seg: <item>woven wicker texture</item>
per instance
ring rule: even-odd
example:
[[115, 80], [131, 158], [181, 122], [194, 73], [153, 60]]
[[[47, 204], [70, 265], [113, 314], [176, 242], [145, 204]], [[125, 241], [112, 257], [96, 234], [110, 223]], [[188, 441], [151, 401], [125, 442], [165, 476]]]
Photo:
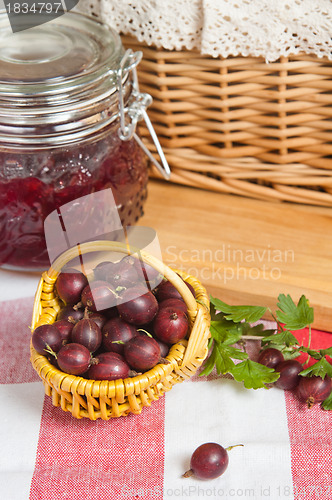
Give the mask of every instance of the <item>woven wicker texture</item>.
[[[188, 307], [188, 315], [191, 326], [189, 338], [172, 346], [167, 357], [169, 364], [158, 364], [149, 371], [135, 377], [110, 381], [100, 381], [88, 380], [78, 376], [69, 375], [57, 369], [43, 356], [37, 353], [31, 345], [31, 363], [43, 381], [46, 394], [52, 397], [53, 406], [60, 406], [65, 411], [70, 411], [75, 418], [87, 417], [92, 420], [124, 416], [130, 413], [140, 414], [144, 406], [150, 406], [152, 401], [156, 400], [176, 384], [191, 377], [204, 360], [208, 352], [207, 347], [210, 321], [209, 310], [209, 299], [206, 291], [197, 279], [180, 272], [181, 276], [194, 287], [196, 294], [196, 301], [185, 283], [174, 271], [152, 256], [141, 251], [140, 254], [143, 261], [153, 266], [177, 287]], [[75, 257], [86, 252], [109, 251], [128, 253], [128, 246], [118, 243], [101, 241], [99, 242], [87, 243], [68, 251], [55, 262], [48, 272], [43, 273], [36, 293], [32, 321], [32, 330], [42, 324], [53, 323], [61, 307], [54, 291], [54, 286], [58, 275], [64, 265]]]
[[[318, 205], [332, 206], [332, 137], [331, 126], [332, 104], [332, 61], [304, 55], [282, 58], [277, 62], [266, 64], [263, 59], [253, 57], [213, 58], [194, 51], [170, 51], [147, 46], [128, 36], [122, 36], [124, 46], [143, 51], [143, 59], [138, 68], [138, 74], [141, 91], [150, 93], [154, 100], [149, 113], [173, 173], [171, 178], [172, 182], [228, 193], [269, 200], [281, 200]], [[152, 153], [154, 149], [147, 131], [142, 126], [141, 131]], [[153, 175], [160, 177], [154, 169]]]

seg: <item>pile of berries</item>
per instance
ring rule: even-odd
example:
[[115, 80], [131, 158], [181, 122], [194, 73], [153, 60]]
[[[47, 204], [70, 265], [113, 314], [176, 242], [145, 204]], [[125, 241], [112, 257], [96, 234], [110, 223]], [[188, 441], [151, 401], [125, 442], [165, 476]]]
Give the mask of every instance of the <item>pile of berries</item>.
[[332, 383], [331, 379], [327, 374], [324, 378], [315, 375], [308, 377], [301, 376], [300, 374], [304, 369], [303, 365], [296, 359], [291, 359], [285, 360], [282, 352], [277, 349], [270, 347], [260, 351], [257, 361], [266, 366], [274, 369], [281, 374], [278, 379], [274, 384], [277, 387], [284, 390], [294, 390], [299, 399], [306, 402], [309, 409], [315, 404], [323, 402], [330, 394], [332, 389]]
[[[63, 305], [54, 323], [37, 326], [32, 335], [32, 345], [37, 352], [48, 357], [49, 361], [64, 372], [95, 380], [108, 380], [123, 379], [149, 370], [159, 363], [170, 363], [166, 358], [171, 346], [189, 335], [189, 323], [186, 305], [181, 295], [172, 283], [162, 278], [155, 269], [132, 256], [127, 256], [117, 263], [105, 261], [95, 266], [93, 280], [89, 283], [87, 277], [80, 271], [70, 268], [59, 274], [55, 287], [55, 291]], [[194, 289], [189, 283], [185, 282], [188, 287], [195, 297]]]

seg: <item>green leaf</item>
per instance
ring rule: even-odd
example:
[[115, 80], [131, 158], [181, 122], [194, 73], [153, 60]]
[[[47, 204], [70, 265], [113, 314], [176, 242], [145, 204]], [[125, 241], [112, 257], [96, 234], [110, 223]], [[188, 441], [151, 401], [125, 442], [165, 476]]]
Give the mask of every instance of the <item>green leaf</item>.
[[324, 356], [321, 360], [304, 370], [300, 372], [301, 377], [302, 376], [314, 376], [312, 375], [318, 376], [324, 379], [326, 375], [332, 377], [332, 365], [327, 361], [325, 357]]
[[215, 340], [219, 342], [229, 344], [227, 345], [233, 344], [239, 341], [242, 335], [242, 331], [238, 324], [233, 324], [224, 318], [217, 321], [211, 321], [210, 327], [210, 331], [212, 336]]
[[286, 348], [287, 349], [282, 349], [283, 357], [284, 355], [284, 360], [296, 359], [296, 358], [300, 356], [301, 353], [297, 350]]
[[234, 321], [236, 324], [244, 320], [249, 323], [253, 323], [257, 321], [262, 318], [267, 309], [268, 308], [257, 306], [250, 306], [246, 305], [242, 306], [233, 306], [229, 305], [218, 299], [210, 296], [210, 300], [217, 310], [221, 311], [224, 315], [226, 319]]
[[216, 351], [213, 349], [211, 353], [207, 359], [205, 361], [203, 370], [201, 371], [199, 375], [202, 376], [204, 375], [207, 376], [213, 371], [215, 365], [215, 361]]
[[210, 302], [210, 314], [211, 320], [217, 320], [219, 315], [219, 318], [220, 320], [223, 315], [220, 313], [219, 312], [217, 313], [216, 309], [212, 302]]
[[224, 350], [225, 349], [220, 349], [220, 344], [215, 342], [214, 345], [213, 350], [210, 356], [205, 364], [204, 369], [201, 373], [201, 375], [207, 375], [211, 373], [214, 367], [216, 367], [217, 373], [222, 374], [226, 373], [233, 367], [234, 363]]
[[332, 390], [330, 394], [321, 404], [321, 408], [324, 410], [332, 410]]
[[231, 372], [235, 380], [239, 381], [243, 381], [244, 385], [247, 389], [256, 389], [266, 387], [266, 385], [275, 382], [279, 378], [280, 374], [274, 371], [275, 370], [253, 361], [248, 359], [234, 366]]
[[260, 323], [254, 326], [252, 326], [248, 323], [244, 322], [239, 324], [242, 330], [242, 335], [244, 336], [248, 335], [253, 336], [264, 336], [262, 337], [269, 336], [275, 334], [276, 330], [274, 329], [268, 329], [264, 330], [264, 325]]
[[243, 360], [248, 358], [248, 354], [240, 349], [235, 348], [231, 346], [226, 346], [222, 345], [221, 347], [225, 354], [229, 355], [230, 357], [234, 359]]
[[284, 330], [272, 336], [264, 337], [262, 340], [262, 344], [270, 343], [270, 342], [276, 345], [285, 345], [288, 347], [295, 345], [298, 345], [298, 342], [296, 338], [291, 332], [287, 330]]
[[332, 356], [332, 347], [328, 347], [330, 348], [324, 349], [319, 351], [322, 356]]
[[278, 321], [284, 324], [287, 329], [292, 330], [296, 330], [304, 328], [312, 323], [314, 319], [314, 312], [313, 308], [309, 306], [308, 300], [303, 294], [296, 306], [292, 298], [288, 295], [280, 294], [278, 298], [279, 302], [277, 304], [280, 310], [277, 311], [276, 314]]
[[217, 343], [215, 347], [216, 351], [216, 358], [215, 363], [216, 369], [218, 374], [225, 374], [232, 370], [234, 363], [229, 354], [226, 350], [220, 347]]
[[203, 369], [200, 375], [209, 375], [212, 371], [215, 365], [218, 374], [225, 374], [231, 371], [235, 365], [232, 359], [238, 359], [242, 360], [248, 357], [247, 353], [244, 352], [229, 345], [226, 345], [219, 342], [214, 342], [213, 349], [209, 357], [206, 361]]
[[221, 344], [216, 343], [215, 347], [216, 351], [216, 360], [215, 362], [218, 375], [219, 374], [225, 374], [232, 371], [232, 370], [235, 365], [232, 359], [245, 359], [248, 357], [247, 353], [233, 347], [229, 346], [225, 346]]
[[302, 347], [299, 347], [299, 351], [309, 354], [309, 356], [310, 356], [316, 360], [320, 360], [323, 356], [321, 353], [304, 346], [300, 346]]

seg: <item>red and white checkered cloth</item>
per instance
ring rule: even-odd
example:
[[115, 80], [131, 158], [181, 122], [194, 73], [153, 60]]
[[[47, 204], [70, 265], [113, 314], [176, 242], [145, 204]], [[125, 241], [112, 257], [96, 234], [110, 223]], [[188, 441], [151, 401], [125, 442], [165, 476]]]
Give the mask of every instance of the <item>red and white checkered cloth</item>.
[[[161, 399], [143, 410], [141, 414], [103, 421], [76, 420], [70, 414], [52, 406], [50, 399], [44, 395], [42, 383], [30, 365], [29, 356], [30, 324], [33, 298], [0, 302], [0, 397], [1, 407], [0, 444], [0, 499], [5, 500], [125, 500], [214, 499], [227, 498], [281, 500], [332, 500], [332, 412], [322, 411], [317, 405], [309, 410], [291, 394], [277, 389], [246, 390], [238, 382], [215, 376], [206, 378], [195, 376], [190, 381], [177, 385]], [[194, 478], [185, 479], [180, 476], [189, 468], [190, 456], [196, 447], [209, 440], [227, 446], [241, 443], [245, 446], [231, 450], [229, 467], [223, 476], [212, 481], [200, 481]], [[312, 346], [324, 348], [332, 345], [332, 334], [314, 331]], [[300, 341], [308, 335], [305, 330], [297, 333]]]

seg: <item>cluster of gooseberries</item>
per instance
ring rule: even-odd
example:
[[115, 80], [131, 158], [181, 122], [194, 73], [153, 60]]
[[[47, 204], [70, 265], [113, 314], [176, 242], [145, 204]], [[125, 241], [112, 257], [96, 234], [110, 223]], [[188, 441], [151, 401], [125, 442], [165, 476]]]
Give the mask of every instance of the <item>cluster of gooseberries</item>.
[[[159, 363], [170, 363], [166, 358], [171, 346], [188, 336], [189, 330], [187, 307], [181, 295], [173, 284], [160, 276], [158, 271], [132, 256], [127, 256], [118, 262], [105, 261], [97, 265], [94, 270], [93, 280], [89, 283], [85, 274], [73, 268], [69, 268], [60, 273], [55, 284], [55, 290], [62, 304], [55, 323], [37, 326], [32, 335], [32, 345], [37, 352], [48, 357], [49, 361], [66, 373], [96, 380], [111, 380], [127, 378], [149, 370]], [[193, 287], [185, 282], [191, 292], [195, 295]]]
[[332, 389], [332, 383], [331, 379], [327, 374], [324, 378], [314, 375], [307, 377], [299, 375], [304, 369], [303, 365], [296, 359], [291, 359], [285, 360], [281, 351], [275, 348], [269, 347], [260, 351], [257, 361], [266, 366], [274, 369], [281, 374], [278, 379], [274, 384], [277, 387], [284, 390], [292, 390], [297, 395], [299, 399], [306, 402], [309, 409], [315, 404], [323, 402], [330, 394]]

